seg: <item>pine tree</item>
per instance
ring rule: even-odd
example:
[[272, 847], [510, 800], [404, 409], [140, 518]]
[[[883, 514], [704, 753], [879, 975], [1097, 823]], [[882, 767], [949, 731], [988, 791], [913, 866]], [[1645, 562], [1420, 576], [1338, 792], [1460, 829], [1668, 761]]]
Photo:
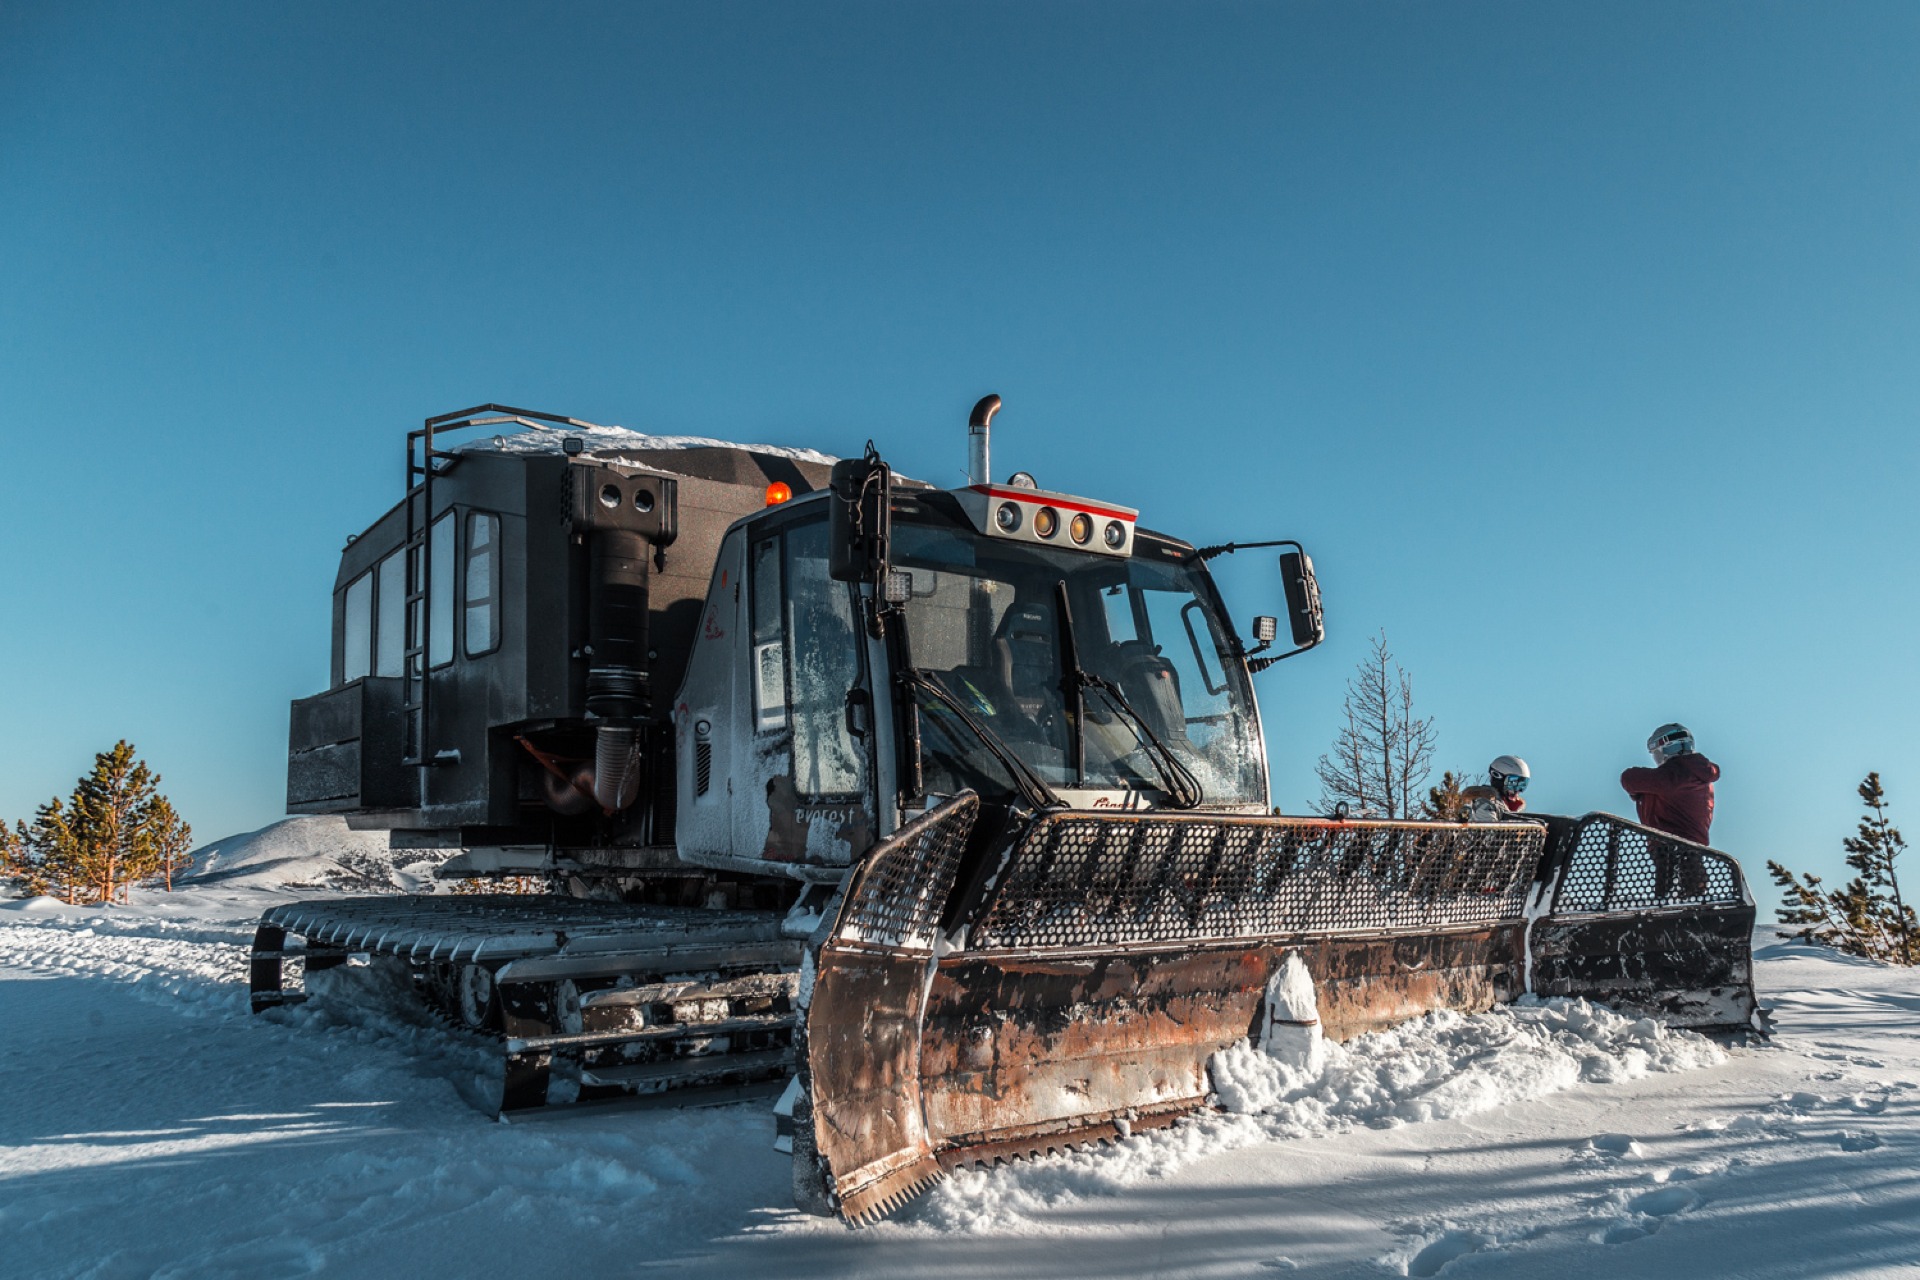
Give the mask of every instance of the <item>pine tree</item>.
[[1898, 878], [1897, 860], [1906, 847], [1903, 837], [1887, 816], [1885, 793], [1877, 772], [1871, 772], [1857, 790], [1869, 813], [1860, 819], [1856, 836], [1844, 840], [1848, 865], [1859, 873], [1848, 889], [1849, 899], [1878, 935], [1890, 959], [1905, 966], [1920, 962], [1920, 925], [1916, 925], [1914, 910], [1905, 904]]
[[1898, 859], [1906, 848], [1904, 838], [1888, 817], [1886, 795], [1877, 772], [1871, 772], [1857, 790], [1868, 813], [1860, 819], [1856, 835], [1843, 840], [1848, 865], [1858, 874], [1841, 890], [1828, 890], [1817, 875], [1798, 876], [1778, 862], [1768, 862], [1769, 874], [1784, 892], [1777, 914], [1782, 923], [1801, 926], [1796, 936], [1853, 954], [1900, 965], [1920, 964], [1920, 927], [1913, 908], [1905, 903], [1898, 877]]
[[[191, 867], [191, 827], [180, 819], [167, 797], [156, 794], [138, 814], [140, 837], [149, 851], [149, 857], [158, 863], [164, 888], [171, 893], [175, 876], [183, 873]], [[161, 779], [156, 774], [153, 779], [156, 786]]]
[[1804, 941], [1832, 947], [1843, 951], [1856, 952], [1848, 942], [1846, 921], [1835, 914], [1832, 899], [1842, 896], [1827, 891], [1820, 877], [1809, 872], [1802, 878], [1780, 863], [1769, 859], [1767, 865], [1770, 876], [1783, 891], [1782, 903], [1775, 911], [1780, 923], [1801, 926], [1795, 936]]
[[37, 808], [32, 825], [26, 828], [24, 834], [29, 866], [26, 887], [29, 894], [55, 893], [70, 904], [79, 902], [82, 889], [82, 876], [77, 843], [71, 826], [69, 810], [57, 796]]
[[1423, 814], [1426, 818], [1447, 821], [1465, 821], [1470, 804], [1464, 794], [1466, 786], [1463, 775], [1450, 771], [1444, 771], [1440, 785], [1429, 788]]
[[0, 878], [16, 882], [30, 895], [36, 896], [44, 891], [44, 887], [35, 888], [35, 878], [28, 840], [28, 830], [24, 821], [18, 821], [9, 829], [4, 821], [0, 821]]
[[1349, 682], [1344, 708], [1346, 723], [1339, 731], [1332, 751], [1319, 759], [1315, 769], [1322, 788], [1322, 805], [1328, 812], [1342, 800], [1357, 812], [1374, 812], [1388, 818], [1412, 817], [1416, 810], [1416, 797], [1429, 774], [1436, 736], [1431, 718], [1414, 717], [1411, 683], [1406, 671], [1394, 661], [1381, 631]]
[[191, 830], [157, 786], [162, 779], [138, 758], [132, 745], [124, 740], [96, 756], [93, 771], [78, 781], [68, 802], [57, 797], [40, 806], [30, 827], [22, 822], [0, 844], [0, 868], [30, 894], [56, 893], [70, 903], [124, 900], [133, 883], [159, 877], [170, 891], [174, 878], [191, 865]]
[[190, 831], [158, 789], [159, 777], [136, 755], [134, 747], [124, 739], [96, 756], [93, 771], [77, 783], [71, 802], [71, 823], [81, 862], [81, 873], [98, 901], [124, 900], [132, 883], [163, 876], [169, 889], [175, 873], [183, 868]]

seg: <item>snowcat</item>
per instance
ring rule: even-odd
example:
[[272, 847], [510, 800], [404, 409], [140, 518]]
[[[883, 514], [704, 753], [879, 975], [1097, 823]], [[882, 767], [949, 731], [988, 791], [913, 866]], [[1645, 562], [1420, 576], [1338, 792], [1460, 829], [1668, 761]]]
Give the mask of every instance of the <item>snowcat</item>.
[[[898, 476], [870, 445], [861, 459], [637, 434], [496, 404], [432, 418], [408, 434], [405, 496], [343, 550], [334, 592], [330, 688], [292, 704], [287, 806], [389, 833], [466, 890], [513, 877], [546, 891], [335, 897], [276, 906], [260, 922], [250, 968], [256, 1012], [306, 998], [309, 975], [371, 956], [406, 966], [419, 995], [449, 1020], [500, 1047], [499, 1113], [569, 1103], [699, 1104], [780, 1092], [800, 1204], [860, 1222], [890, 1211], [953, 1167], [1085, 1143], [1169, 1122], [1206, 1104], [1210, 1055], [1260, 1031], [1279, 969], [1296, 954], [1310, 971], [1325, 1032], [1339, 1040], [1442, 1008], [1477, 1013], [1527, 993], [1584, 996], [1690, 1028], [1733, 1030], [1756, 1025], [1749, 949], [1755, 908], [1735, 860], [1608, 815], [1481, 824], [1273, 814], [1253, 676], [1323, 639], [1312, 560], [1292, 540], [1199, 546], [1140, 525], [1135, 508], [989, 475], [989, 435], [999, 398], [986, 397], [970, 416], [969, 483], [947, 491]], [[1209, 561], [1259, 548], [1278, 556], [1277, 606], [1240, 637], [1215, 587]], [[455, 431], [518, 429], [451, 448]]]

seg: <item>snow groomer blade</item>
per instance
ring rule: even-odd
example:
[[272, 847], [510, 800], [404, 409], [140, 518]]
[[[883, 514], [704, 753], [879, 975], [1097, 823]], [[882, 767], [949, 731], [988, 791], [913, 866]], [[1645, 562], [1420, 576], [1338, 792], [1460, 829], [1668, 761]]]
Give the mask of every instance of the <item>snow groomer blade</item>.
[[852, 876], [833, 927], [820, 948], [806, 1026], [816, 1148], [844, 1220], [861, 1226], [897, 1209], [943, 1176], [925, 1127], [918, 1087], [922, 1017], [941, 915], [951, 892], [960, 857], [979, 812], [978, 796], [965, 791], [875, 845]]
[[[962, 860], [978, 804], [966, 795], [936, 809], [875, 848], [855, 879], [821, 957], [808, 1027], [818, 1149], [848, 1221], [869, 1221], [927, 1184], [942, 1168], [1059, 1151], [1169, 1122], [1206, 1104], [1208, 1058], [1249, 1035], [1271, 978], [1288, 952], [1298, 950], [1316, 976], [1324, 1023], [1340, 1038], [1440, 1007], [1479, 1011], [1519, 994], [1523, 980], [1524, 898], [1543, 849], [1544, 829], [1534, 825], [1405, 824], [1187, 813], [1098, 814], [1064, 809], [1038, 814], [993, 841], [989, 857]], [[943, 910], [954, 946], [934, 947]]]

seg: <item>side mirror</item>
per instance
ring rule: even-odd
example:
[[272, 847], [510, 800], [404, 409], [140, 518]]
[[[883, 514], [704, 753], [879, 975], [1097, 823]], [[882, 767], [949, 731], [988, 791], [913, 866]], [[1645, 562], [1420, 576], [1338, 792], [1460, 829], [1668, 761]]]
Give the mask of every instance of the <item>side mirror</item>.
[[1301, 650], [1316, 646], [1325, 639], [1324, 621], [1320, 594], [1311, 559], [1302, 548], [1282, 553], [1279, 558], [1293, 642]]
[[1283, 539], [1245, 543], [1229, 543], [1199, 548], [1194, 553], [1201, 561], [1247, 549], [1278, 547], [1292, 548], [1279, 556], [1291, 635], [1295, 647], [1283, 653], [1257, 657], [1270, 647], [1277, 635], [1278, 623], [1276, 618], [1264, 615], [1254, 618], [1253, 629], [1259, 647], [1244, 653], [1249, 672], [1259, 672], [1286, 658], [1305, 652], [1324, 641], [1324, 624], [1320, 595], [1311, 559], [1298, 541]]
[[863, 459], [845, 459], [834, 464], [830, 477], [828, 576], [841, 582], [882, 582], [889, 559], [892, 486], [891, 468], [870, 449]]

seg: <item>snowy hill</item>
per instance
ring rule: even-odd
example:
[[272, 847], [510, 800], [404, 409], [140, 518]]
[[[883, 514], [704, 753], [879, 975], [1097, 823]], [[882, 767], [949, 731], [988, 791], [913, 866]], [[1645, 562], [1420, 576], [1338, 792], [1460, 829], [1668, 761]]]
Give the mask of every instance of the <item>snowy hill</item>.
[[386, 831], [353, 831], [340, 816], [293, 816], [253, 832], [225, 837], [194, 851], [194, 865], [182, 880], [183, 889], [215, 885], [230, 888], [348, 889], [361, 892], [417, 886], [421, 876], [401, 870], [403, 866], [419, 862], [418, 851], [391, 852]]
[[855, 1277], [1412, 1276], [1489, 1277], [1912, 1276], [1920, 1261], [1920, 977], [1763, 936], [1756, 980], [1779, 1028], [1769, 1044], [1722, 1046], [1577, 1002], [1552, 1002], [1469, 1018], [1441, 1013], [1328, 1052], [1323, 1063], [1292, 1069], [1233, 1050], [1215, 1064], [1223, 1109], [1103, 1148], [953, 1176], [893, 1220], [861, 1233], [794, 1212], [767, 1104], [648, 1112], [588, 1110], [539, 1123], [491, 1123], [461, 1100], [462, 1084], [491, 1062], [359, 968], [345, 997], [254, 1017], [246, 1011], [245, 946], [260, 907], [290, 894], [239, 883], [322, 869], [341, 833], [319, 824], [281, 825], [208, 848], [207, 888], [102, 910], [0, 902], [0, 1076], [13, 1086], [0, 1123], [0, 1229], [9, 1275], [214, 1277], [648, 1274]]

